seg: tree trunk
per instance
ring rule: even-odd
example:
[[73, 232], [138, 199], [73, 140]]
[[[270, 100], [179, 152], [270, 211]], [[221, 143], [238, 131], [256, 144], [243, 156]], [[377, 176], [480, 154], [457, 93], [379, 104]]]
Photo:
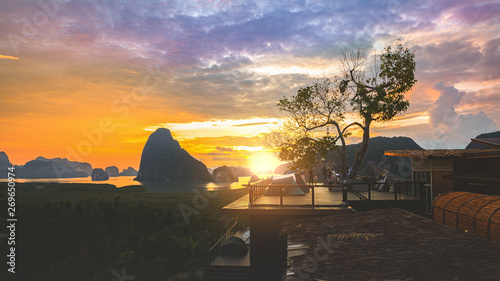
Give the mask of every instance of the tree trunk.
[[340, 151], [338, 147], [337, 150], [339, 153], [340, 158], [341, 162], [341, 174], [344, 180], [345, 179], [347, 178], [346, 158], [346, 145], [344, 137], [341, 129], [340, 128], [339, 124], [335, 122], [330, 123], [328, 124], [332, 124], [336, 127], [339, 138], [341, 141], [341, 149]]
[[341, 150], [339, 150], [340, 157], [341, 163], [341, 170], [342, 178], [345, 179], [347, 178], [346, 158], [346, 146], [344, 137], [341, 133], [339, 127], [339, 131], [341, 143], [342, 145]]
[[365, 119], [365, 124], [363, 130], [363, 138], [362, 143], [360, 148], [357, 152], [355, 156], [354, 162], [352, 167], [352, 171], [350, 175], [349, 176], [350, 179], [354, 179], [358, 174], [366, 154], [369, 146], [370, 134], [370, 125], [372, 121], [371, 119], [367, 119], [366, 121]]
[[341, 163], [340, 172], [341, 175], [344, 180], [347, 176], [346, 161], [346, 151], [345, 142], [344, 142], [342, 147], [337, 149], [340, 159]]

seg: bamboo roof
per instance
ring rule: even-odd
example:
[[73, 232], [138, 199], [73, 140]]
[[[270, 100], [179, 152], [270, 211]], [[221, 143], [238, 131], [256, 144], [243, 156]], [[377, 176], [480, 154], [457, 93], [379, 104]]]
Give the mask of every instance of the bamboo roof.
[[413, 158], [420, 159], [464, 159], [479, 158], [500, 157], [500, 149], [438, 149], [434, 150], [389, 150], [384, 152], [384, 155], [391, 156], [396, 156]]

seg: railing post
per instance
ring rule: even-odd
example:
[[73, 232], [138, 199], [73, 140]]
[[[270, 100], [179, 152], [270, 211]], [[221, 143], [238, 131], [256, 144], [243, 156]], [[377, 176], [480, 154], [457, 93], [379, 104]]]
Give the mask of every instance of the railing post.
[[347, 185], [346, 187], [345, 182], [343, 186], [342, 184], [342, 198], [343, 204], [347, 204]]
[[312, 188], [311, 194], [312, 198], [312, 206], [315, 206], [315, 194], [314, 192], [315, 188], [314, 186], [310, 187]]
[[371, 203], [371, 188], [372, 184], [370, 182], [368, 185], [368, 198]]
[[397, 201], [398, 194], [398, 190], [399, 184], [398, 181], [396, 184], [395, 182], [394, 188], [395, 186], [394, 191], [394, 200]]
[[252, 204], [253, 202], [253, 190], [251, 185], [248, 186], [249, 190], [249, 203]]
[[283, 206], [283, 187], [280, 187], [280, 205]]

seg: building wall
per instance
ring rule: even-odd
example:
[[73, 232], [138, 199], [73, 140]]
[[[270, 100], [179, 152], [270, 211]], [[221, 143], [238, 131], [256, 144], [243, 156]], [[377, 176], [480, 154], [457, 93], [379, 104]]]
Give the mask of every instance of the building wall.
[[443, 178], [446, 175], [453, 174], [453, 161], [446, 159], [412, 159], [412, 168], [413, 180], [426, 182], [428, 198], [426, 198], [426, 211], [430, 212], [433, 200], [440, 194], [449, 192], [453, 190], [453, 181]]
[[448, 175], [452, 173], [452, 171], [432, 171], [432, 178], [433, 196], [434, 198], [440, 194], [442, 193], [446, 193], [452, 191], [453, 187], [453, 184], [451, 180], [443, 178], [446, 175]]
[[412, 159], [412, 165], [413, 171], [446, 171], [450, 172], [453, 171], [453, 161], [448, 159]]

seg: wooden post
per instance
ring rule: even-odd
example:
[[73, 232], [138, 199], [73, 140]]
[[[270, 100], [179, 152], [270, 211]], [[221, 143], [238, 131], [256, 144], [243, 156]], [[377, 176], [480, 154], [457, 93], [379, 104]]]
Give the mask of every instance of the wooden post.
[[312, 198], [312, 206], [315, 206], [315, 194], [314, 192], [315, 188], [314, 186], [310, 187], [312, 188], [311, 194]]
[[283, 206], [283, 187], [280, 187], [280, 206]]
[[399, 183], [395, 183], [394, 188], [395, 186], [394, 191], [394, 200], [397, 201], [397, 199]]
[[342, 200], [344, 204], [347, 204], [347, 187], [344, 183], [344, 185], [342, 185]]

